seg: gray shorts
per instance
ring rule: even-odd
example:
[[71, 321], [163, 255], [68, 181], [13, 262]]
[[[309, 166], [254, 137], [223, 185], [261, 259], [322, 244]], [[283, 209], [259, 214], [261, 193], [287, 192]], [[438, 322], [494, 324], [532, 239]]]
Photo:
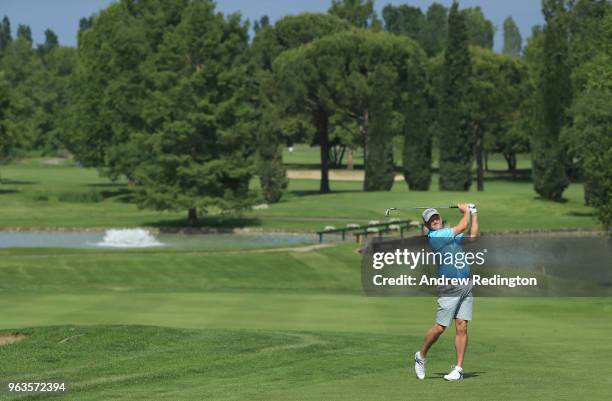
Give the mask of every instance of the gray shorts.
[[437, 306], [436, 323], [443, 326], [448, 327], [452, 323], [453, 319], [472, 320], [473, 299], [473, 295], [470, 290], [467, 294], [459, 296], [440, 296], [437, 300]]

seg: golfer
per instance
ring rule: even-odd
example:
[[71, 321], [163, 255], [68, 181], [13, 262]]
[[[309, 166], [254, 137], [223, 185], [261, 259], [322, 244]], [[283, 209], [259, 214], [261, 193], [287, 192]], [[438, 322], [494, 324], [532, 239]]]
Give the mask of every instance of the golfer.
[[[421, 349], [415, 353], [415, 371], [418, 379], [424, 379], [426, 372], [425, 367], [427, 352], [454, 319], [456, 328], [455, 343], [456, 355], [457, 359], [456, 364], [450, 373], [444, 376], [444, 380], [453, 381], [463, 379], [463, 361], [468, 341], [467, 329], [468, 323], [472, 318], [472, 310], [473, 302], [472, 285], [465, 286], [438, 286], [438, 293], [436, 322], [427, 332]], [[430, 208], [425, 210], [422, 215], [425, 224], [429, 231], [428, 236], [429, 243], [433, 251], [445, 255], [449, 253], [455, 254], [459, 252], [463, 252], [460, 243], [471, 221], [469, 236], [476, 237], [478, 231], [477, 210], [475, 204], [459, 204], [458, 209], [464, 215], [456, 226], [444, 229], [440, 214], [436, 209]], [[442, 260], [438, 268], [438, 277], [455, 278], [470, 278], [470, 266], [464, 263], [444, 264]]]

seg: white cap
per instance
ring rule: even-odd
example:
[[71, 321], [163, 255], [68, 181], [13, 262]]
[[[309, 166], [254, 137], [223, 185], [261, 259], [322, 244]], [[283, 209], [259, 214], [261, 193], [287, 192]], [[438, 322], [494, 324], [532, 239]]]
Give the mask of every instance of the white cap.
[[436, 209], [432, 208], [429, 208], [425, 210], [424, 211], [422, 214], [423, 221], [426, 223], [428, 223], [431, 218], [435, 215], [439, 215], [439, 213]]

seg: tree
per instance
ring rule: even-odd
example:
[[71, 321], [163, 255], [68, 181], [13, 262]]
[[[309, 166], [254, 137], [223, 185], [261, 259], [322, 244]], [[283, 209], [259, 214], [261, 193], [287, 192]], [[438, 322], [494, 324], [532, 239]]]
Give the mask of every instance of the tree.
[[76, 61], [76, 49], [71, 47], [53, 46], [44, 55], [42, 59], [45, 70], [46, 79], [41, 84], [41, 88], [44, 95], [40, 97], [40, 102], [43, 112], [41, 116], [39, 134], [36, 140], [35, 147], [42, 150], [46, 153], [52, 152], [65, 147], [64, 143], [65, 137], [63, 130], [66, 113], [69, 108], [69, 91], [70, 79], [72, 75]]
[[264, 196], [268, 202], [278, 201], [287, 182], [285, 169], [282, 163], [282, 151], [285, 143], [294, 141], [296, 135], [301, 135], [305, 131], [312, 131], [313, 142], [320, 145], [321, 171], [320, 192], [325, 193], [330, 191], [328, 174], [329, 166], [330, 140], [329, 123], [325, 130], [323, 124], [319, 130], [315, 130], [310, 117], [300, 114], [283, 112], [285, 106], [280, 96], [278, 86], [273, 74], [272, 64], [276, 57], [284, 51], [295, 48], [321, 37], [350, 28], [349, 23], [334, 16], [324, 14], [305, 13], [295, 16], [288, 16], [278, 21], [274, 27], [269, 26], [261, 28], [256, 35], [250, 50], [249, 73], [253, 107], [256, 111], [258, 146], [258, 172]]
[[[448, 27], [448, 9], [442, 5], [434, 2], [430, 5], [425, 14], [417, 7], [402, 5], [398, 6], [388, 5], [383, 8], [383, 16], [386, 30], [393, 33], [407, 36], [417, 41], [430, 57], [437, 55], [447, 47]], [[465, 18], [469, 44], [492, 50], [495, 31], [493, 23], [484, 17], [482, 10], [478, 7], [461, 9], [461, 12]]]
[[213, 207], [226, 211], [243, 209], [249, 204], [248, 185], [253, 172], [254, 141], [251, 112], [243, 86], [246, 75], [245, 56], [248, 43], [246, 25], [235, 15], [227, 17], [215, 12], [213, 2], [206, 0], [185, 0], [136, 2], [124, 0], [113, 4], [96, 16], [92, 26], [79, 34], [78, 59], [71, 83], [71, 108], [66, 119], [68, 143], [76, 158], [85, 165], [95, 166], [112, 179], [124, 175], [131, 181], [139, 206], [158, 209], [187, 210], [189, 224], [195, 224], [199, 213]]
[[87, 30], [90, 29], [93, 25], [94, 16], [89, 16], [91, 17], [82, 17], [79, 21], [79, 30], [78, 28], [79, 33]]
[[12, 40], [12, 36], [11, 31], [10, 22], [9, 18], [5, 15], [0, 23], [0, 52], [4, 51], [4, 50], [9, 44]]
[[[598, 218], [606, 228], [612, 227], [612, 134], [612, 107], [612, 87], [606, 89], [594, 89], [586, 91], [580, 94], [574, 103], [571, 111], [573, 118], [573, 124], [564, 130], [564, 134], [568, 139], [572, 152], [579, 160], [584, 172], [585, 186], [585, 194], [589, 204], [596, 208]], [[606, 66], [610, 71], [610, 63]]]
[[287, 106], [290, 112], [307, 114], [318, 129], [328, 129], [331, 115], [342, 115], [357, 125], [363, 145], [366, 175], [363, 190], [389, 190], [393, 182], [393, 161], [389, 152], [392, 136], [401, 133], [404, 121], [405, 99], [410, 96], [422, 96], [423, 92], [407, 94], [402, 88], [412, 85], [424, 87], [426, 81], [425, 56], [416, 43], [410, 40], [379, 32], [352, 30], [323, 37], [299, 48], [284, 52], [275, 60], [274, 69]]
[[28, 25], [20, 24], [19, 23], [17, 30], [17, 38], [20, 38], [25, 40], [31, 43], [33, 43], [31, 29]]
[[427, 10], [426, 15], [426, 21], [421, 40], [421, 44], [423, 48], [430, 57], [440, 53], [446, 48], [446, 44], [448, 33], [448, 9], [442, 5], [434, 2], [430, 6]]
[[38, 45], [37, 49], [40, 56], [43, 57], [49, 52], [53, 49], [59, 46], [58, 36], [50, 29], [46, 29], [44, 33], [45, 35], [45, 43]]
[[245, 58], [248, 42], [247, 27], [236, 13], [227, 17], [215, 12], [213, 3], [209, 1], [195, 1], [184, 7], [177, 28], [165, 33], [157, 52], [148, 60], [146, 68], [151, 91], [144, 105], [145, 131], [133, 135], [132, 141], [146, 156], [135, 166], [136, 200], [140, 206], [162, 210], [188, 210], [188, 222], [192, 225], [197, 223], [197, 211], [215, 207], [223, 211], [240, 210], [250, 206], [249, 183], [254, 171], [253, 161], [254, 141], [250, 107], [244, 94]]
[[543, 11], [546, 22], [543, 32], [543, 46], [542, 59], [544, 67], [541, 71], [538, 84], [538, 103], [536, 109], [538, 127], [532, 140], [534, 189], [543, 198], [556, 201], [561, 200], [563, 192], [569, 183], [566, 171], [565, 153], [559, 141], [560, 130], [567, 123], [567, 111], [572, 99], [568, 46], [567, 12], [564, 0], [543, 0]]
[[10, 93], [8, 84], [4, 78], [4, 74], [0, 71], [0, 160], [5, 158], [10, 155], [11, 152], [14, 145], [14, 137], [13, 132], [10, 127], [9, 111], [10, 109]]
[[607, 227], [612, 226], [612, 187], [611, 152], [612, 146], [610, 142], [612, 119], [610, 105], [612, 101], [612, 21], [612, 6], [609, 2], [589, 0], [580, 0], [574, 4], [570, 18], [572, 79], [574, 98], [570, 113], [569, 124], [562, 130], [561, 141], [568, 150], [568, 157], [581, 171], [584, 180], [585, 202], [597, 208], [597, 217]]
[[517, 26], [512, 17], [513, 16], [509, 16], [504, 20], [503, 27], [503, 46], [502, 53], [508, 56], [516, 58], [520, 56], [522, 48], [522, 38], [519, 30]]
[[380, 25], [375, 11], [374, 10], [374, 0], [332, 0], [332, 3], [328, 11], [330, 14], [345, 20], [352, 24], [354, 26], [360, 28], [366, 28]]
[[402, 155], [402, 162], [404, 178], [410, 190], [424, 191], [430, 189], [432, 174], [432, 140], [436, 131], [436, 100], [433, 88], [435, 84], [433, 80], [438, 71], [434, 70], [435, 63], [425, 63], [418, 67], [411, 67], [416, 70], [421, 69], [426, 72], [423, 80], [413, 79], [407, 82], [407, 86], [401, 89], [405, 92], [404, 114], [405, 118], [403, 128], [404, 141]]
[[529, 90], [526, 67], [521, 61], [478, 47], [472, 47], [470, 51], [472, 64], [470, 107], [470, 125], [475, 145], [474, 153], [476, 158], [477, 176], [477, 190], [484, 191], [484, 170], [483, 159], [485, 147], [488, 141], [490, 150], [502, 153], [508, 162], [509, 169], [514, 175], [516, 167], [516, 154], [524, 150], [527, 145], [526, 134], [524, 128], [523, 103], [529, 95]]
[[482, 47], [491, 50], [493, 46], [495, 31], [493, 23], [485, 18], [480, 7], [464, 8], [460, 12], [464, 15], [469, 44]]
[[420, 43], [425, 27], [426, 20], [424, 15], [420, 8], [404, 4], [396, 6], [389, 4], [383, 8], [382, 14], [386, 31], [399, 35], [404, 35]]
[[77, 61], [70, 83], [70, 108], [65, 119], [65, 144], [83, 166], [97, 167], [103, 174], [114, 180], [123, 175], [133, 182], [135, 167], [144, 155], [130, 140], [132, 133], [146, 131], [146, 117], [144, 107], [149, 83], [144, 72], [167, 33], [175, 28], [186, 5], [187, 0], [135, 2], [125, 0], [113, 4], [101, 12], [93, 21], [92, 28], [79, 32]]
[[473, 138], [469, 124], [470, 120], [470, 90], [471, 64], [468, 43], [467, 29], [464, 14], [458, 11], [458, 3], [453, 3], [448, 17], [448, 46], [444, 56], [442, 86], [440, 97], [440, 169], [439, 186], [441, 190], [468, 190], [471, 185], [471, 172], [473, 156]]
[[11, 89], [11, 104], [8, 115], [11, 121], [12, 130], [19, 135], [19, 141], [14, 146], [30, 149], [34, 147], [37, 140], [41, 135], [42, 122], [46, 117], [46, 113], [42, 105], [45, 97], [52, 94], [47, 93], [42, 89], [48, 78], [44, 66], [32, 47], [32, 43], [23, 36], [19, 36], [16, 40], [12, 40], [10, 44], [6, 47], [0, 60], [0, 68], [4, 73], [5, 78]]

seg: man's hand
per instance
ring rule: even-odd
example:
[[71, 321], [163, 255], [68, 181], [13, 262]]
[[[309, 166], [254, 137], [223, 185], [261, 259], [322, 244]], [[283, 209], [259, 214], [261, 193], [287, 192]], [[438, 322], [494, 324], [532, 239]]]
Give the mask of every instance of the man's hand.
[[457, 205], [458, 208], [461, 213], [466, 213], [469, 209], [469, 204], [463, 203], [461, 203]]
[[475, 204], [471, 203], [469, 205], [468, 203], [469, 209], [469, 211], [471, 215], [477, 214], [478, 212]]

